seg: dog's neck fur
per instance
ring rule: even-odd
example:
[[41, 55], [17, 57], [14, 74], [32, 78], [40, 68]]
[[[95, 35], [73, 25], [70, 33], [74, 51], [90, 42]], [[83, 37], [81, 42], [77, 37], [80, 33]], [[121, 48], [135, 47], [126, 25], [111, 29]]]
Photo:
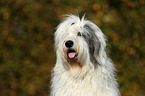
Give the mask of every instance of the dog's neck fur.
[[[104, 67], [98, 66], [97, 69], [92, 69], [94, 68], [88, 69], [90, 70], [86, 72], [86, 74], [79, 72], [78, 75], [72, 75], [74, 74], [70, 71], [72, 70], [67, 70], [63, 67], [59, 66], [59, 64], [56, 64], [56, 67], [55, 65], [53, 74], [52, 83], [52, 91], [51, 96], [119, 96], [118, 93], [118, 91], [119, 93], [118, 88], [114, 88], [116, 83], [115, 81], [115, 84], [112, 84], [112, 78], [111, 78], [107, 75], [110, 74], [109, 70], [105, 69]], [[117, 90], [117, 91], [113, 91], [116, 90]], [[81, 75], [82, 74], [84, 75]]]

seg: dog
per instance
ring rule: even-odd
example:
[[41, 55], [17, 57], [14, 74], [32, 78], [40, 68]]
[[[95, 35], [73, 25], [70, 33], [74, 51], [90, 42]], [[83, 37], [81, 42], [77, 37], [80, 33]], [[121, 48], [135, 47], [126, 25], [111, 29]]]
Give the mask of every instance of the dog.
[[105, 36], [99, 28], [99, 27], [90, 21], [85, 19], [85, 15], [81, 18], [78, 17], [80, 16], [72, 15], [68, 15], [62, 23], [58, 26], [56, 31], [55, 34], [55, 44], [56, 54], [57, 58], [56, 63], [52, 71], [51, 88], [51, 96], [121, 96], [118, 87], [118, 85], [115, 78], [116, 74], [116, 70], [111, 59], [107, 56], [106, 49], [106, 38]]

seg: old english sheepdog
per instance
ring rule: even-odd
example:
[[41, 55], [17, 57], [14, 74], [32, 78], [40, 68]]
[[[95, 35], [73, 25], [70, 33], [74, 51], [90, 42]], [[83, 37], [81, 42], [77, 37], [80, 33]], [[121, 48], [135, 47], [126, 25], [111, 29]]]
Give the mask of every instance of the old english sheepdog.
[[81, 20], [78, 16], [72, 15], [68, 15], [68, 16], [58, 27], [55, 33], [55, 44], [57, 59], [56, 64], [53, 69], [52, 72], [52, 78], [51, 83], [52, 81], [51, 90], [51, 96], [120, 96], [120, 91], [119, 93], [118, 85], [115, 78], [115, 68], [112, 62], [108, 57], [106, 53], [106, 46], [105, 37], [101, 30], [93, 23], [91, 21], [84, 19], [84, 15]]

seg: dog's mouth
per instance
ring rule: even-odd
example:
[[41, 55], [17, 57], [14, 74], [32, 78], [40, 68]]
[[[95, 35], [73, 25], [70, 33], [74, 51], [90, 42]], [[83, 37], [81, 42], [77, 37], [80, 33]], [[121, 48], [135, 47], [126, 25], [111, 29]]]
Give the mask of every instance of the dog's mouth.
[[67, 55], [69, 59], [73, 59], [77, 57], [77, 54], [75, 50], [71, 49], [72, 50], [68, 50]]
[[67, 51], [67, 60], [69, 64], [71, 67], [71, 69], [75, 68], [75, 70], [78, 69], [80, 70], [81, 66], [79, 62], [78, 61], [78, 57], [77, 59], [78, 54], [75, 50], [71, 49]]

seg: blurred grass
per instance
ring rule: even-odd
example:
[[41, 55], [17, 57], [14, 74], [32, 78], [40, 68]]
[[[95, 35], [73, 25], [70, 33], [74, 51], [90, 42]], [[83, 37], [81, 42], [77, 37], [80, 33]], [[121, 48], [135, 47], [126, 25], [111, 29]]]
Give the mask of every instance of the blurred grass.
[[56, 58], [54, 48], [54, 34], [56, 26], [60, 23], [64, 14], [69, 14], [69, 13], [82, 15], [86, 12], [86, 17], [91, 20], [101, 28], [104, 33], [108, 38], [108, 48], [111, 52], [109, 54], [118, 70], [118, 80], [122, 96], [144, 96], [145, 85], [144, 80], [145, 82], [145, 55], [144, 57], [145, 51], [145, 37], [144, 39], [145, 33], [145, 11], [145, 1], [143, 0], [86, 0], [75, 0], [71, 1], [63, 0], [1, 0], [0, 3], [0, 95], [3, 96], [49, 96], [50, 82], [50, 76], [51, 70], [55, 63]]

